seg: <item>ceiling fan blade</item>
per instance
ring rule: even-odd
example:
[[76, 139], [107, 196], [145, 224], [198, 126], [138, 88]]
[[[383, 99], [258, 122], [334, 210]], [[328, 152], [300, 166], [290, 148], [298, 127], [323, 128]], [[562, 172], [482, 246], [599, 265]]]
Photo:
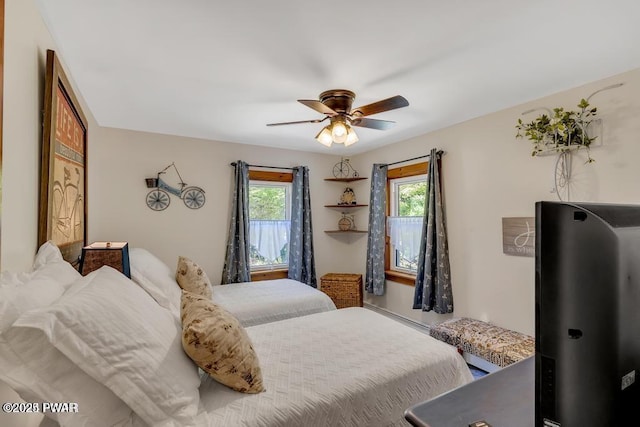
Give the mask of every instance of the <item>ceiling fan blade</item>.
[[352, 110], [351, 114], [356, 115], [363, 116], [367, 116], [391, 110], [408, 106], [409, 102], [402, 96], [398, 95], [393, 97], [376, 102], [356, 108]]
[[350, 121], [353, 126], [369, 128], [381, 130], [391, 129], [395, 124], [395, 122], [391, 121], [363, 118], [355, 118]]
[[297, 101], [323, 114], [332, 115], [330, 116], [337, 115], [337, 112], [332, 109], [321, 102], [317, 100], [299, 100]]
[[326, 117], [322, 119], [317, 119], [300, 121], [284, 122], [267, 124], [267, 126], [272, 126], [289, 125], [293, 124], [314, 123], [318, 123], [322, 122], [328, 118], [329, 117]]

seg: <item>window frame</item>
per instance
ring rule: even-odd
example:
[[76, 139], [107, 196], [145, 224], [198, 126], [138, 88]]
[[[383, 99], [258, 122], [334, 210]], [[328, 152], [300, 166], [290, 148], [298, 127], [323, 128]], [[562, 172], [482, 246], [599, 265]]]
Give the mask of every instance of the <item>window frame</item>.
[[[429, 162], [421, 162], [387, 170], [386, 195], [386, 217], [390, 216], [391, 210], [391, 181], [400, 178], [405, 178], [428, 174]], [[416, 274], [398, 271], [391, 268], [391, 247], [390, 238], [386, 232], [386, 220], [385, 222], [385, 279], [399, 283], [412, 286], [415, 284]]]
[[[398, 216], [400, 207], [398, 202], [399, 194], [398, 187], [408, 184], [422, 182], [427, 183], [427, 174], [420, 174], [416, 175], [413, 175], [397, 178], [388, 179], [389, 189], [389, 214], [386, 216]], [[415, 276], [416, 273], [409, 269], [397, 266], [397, 251], [392, 249], [390, 243], [389, 256], [390, 257], [389, 264], [389, 270]], [[397, 215], [391, 215], [395, 213]]]
[[[280, 172], [256, 170], [249, 169], [249, 186], [253, 180], [254, 181], [289, 183], [289, 184], [293, 182], [293, 172]], [[288, 264], [286, 268], [265, 268], [255, 269], [250, 266], [250, 275], [252, 281], [270, 280], [274, 279], [288, 278]], [[289, 209], [291, 210], [290, 201], [288, 201]], [[289, 219], [291, 213], [289, 212]]]

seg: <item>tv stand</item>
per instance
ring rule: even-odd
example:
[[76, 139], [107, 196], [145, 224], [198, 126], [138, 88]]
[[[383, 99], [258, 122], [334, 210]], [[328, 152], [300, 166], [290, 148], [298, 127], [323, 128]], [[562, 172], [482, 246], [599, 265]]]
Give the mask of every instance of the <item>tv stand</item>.
[[535, 393], [535, 357], [530, 357], [442, 395], [433, 399], [414, 406], [405, 411], [405, 418], [415, 427], [464, 427], [472, 425], [477, 422], [482, 421], [493, 427], [533, 427], [535, 419], [534, 399]]

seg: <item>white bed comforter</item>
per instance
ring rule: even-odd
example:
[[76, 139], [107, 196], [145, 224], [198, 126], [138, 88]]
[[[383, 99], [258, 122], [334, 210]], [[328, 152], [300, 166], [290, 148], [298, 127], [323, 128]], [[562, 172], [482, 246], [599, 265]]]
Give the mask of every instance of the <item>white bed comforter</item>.
[[226, 309], [231, 313], [246, 327], [331, 310], [336, 310], [335, 305], [327, 295], [320, 291], [305, 284], [289, 279], [278, 279], [265, 281], [239, 283], [213, 286], [213, 301]]
[[260, 359], [266, 391], [259, 394], [243, 394], [232, 390], [207, 377], [200, 387], [201, 402], [198, 420], [204, 426], [298, 427], [303, 426], [376, 426], [405, 425], [402, 412], [408, 407], [471, 381], [472, 376], [464, 361], [454, 348], [386, 317], [362, 308], [337, 310], [246, 328]]

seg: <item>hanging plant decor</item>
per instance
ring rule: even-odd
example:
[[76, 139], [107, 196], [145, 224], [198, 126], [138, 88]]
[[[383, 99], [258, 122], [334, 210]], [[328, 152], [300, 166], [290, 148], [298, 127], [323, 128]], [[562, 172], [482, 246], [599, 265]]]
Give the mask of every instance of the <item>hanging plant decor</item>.
[[532, 156], [536, 156], [542, 153], [552, 151], [560, 153], [573, 149], [585, 148], [588, 156], [587, 164], [595, 161], [590, 155], [589, 148], [597, 136], [590, 137], [587, 131], [590, 125], [595, 119], [597, 108], [591, 108], [587, 100], [582, 99], [578, 105], [579, 111], [566, 111], [561, 107], [555, 108], [547, 114], [543, 114], [527, 124], [520, 119], [515, 127], [518, 131], [516, 137], [529, 139], [533, 145]]

